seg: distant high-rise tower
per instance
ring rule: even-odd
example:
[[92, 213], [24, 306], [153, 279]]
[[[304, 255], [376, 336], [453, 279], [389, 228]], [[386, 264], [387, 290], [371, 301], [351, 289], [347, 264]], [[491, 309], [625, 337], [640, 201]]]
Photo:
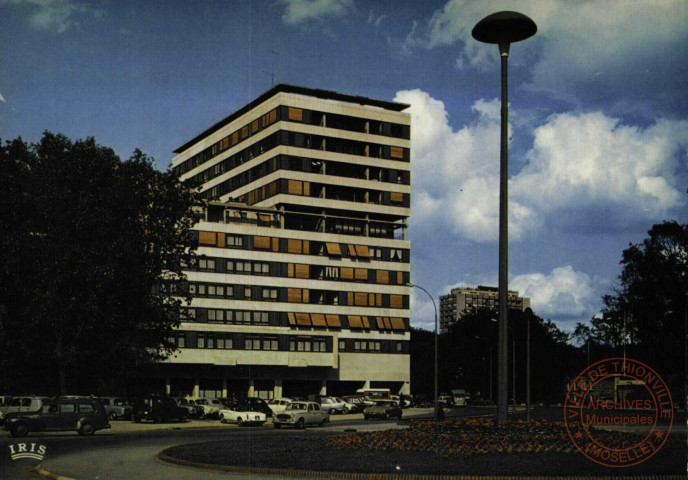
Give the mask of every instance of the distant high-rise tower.
[[[478, 286], [477, 288], [461, 287], [452, 289], [450, 293], [440, 297], [440, 328], [442, 333], [447, 333], [451, 325], [457, 322], [465, 313], [470, 312], [483, 307], [492, 308], [497, 312], [499, 303], [498, 294], [498, 288], [494, 287]], [[519, 297], [517, 291], [508, 291], [508, 308], [513, 309], [524, 310], [530, 307], [530, 299]]]

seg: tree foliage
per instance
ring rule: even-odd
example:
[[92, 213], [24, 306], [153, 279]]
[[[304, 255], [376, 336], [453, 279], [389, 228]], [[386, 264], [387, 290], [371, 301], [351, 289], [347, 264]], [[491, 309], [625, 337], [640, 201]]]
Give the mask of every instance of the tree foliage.
[[593, 332], [599, 342], [612, 348], [617, 348], [627, 343], [639, 360], [647, 361], [665, 373], [674, 373], [682, 370], [684, 345], [684, 324], [688, 307], [688, 225], [682, 225], [674, 221], [668, 221], [653, 226], [648, 233], [649, 237], [638, 244], [631, 244], [623, 252], [621, 262], [620, 287], [612, 294], [604, 297], [605, 309], [603, 317], [593, 321]]
[[175, 286], [183, 281], [182, 265], [191, 259], [193, 246], [187, 233], [196, 221], [194, 210], [197, 195], [183, 186], [173, 173], [157, 171], [149, 157], [137, 150], [129, 160], [123, 162], [111, 149], [97, 145], [93, 138], [73, 142], [64, 136], [46, 133], [39, 144], [28, 145], [19, 138], [0, 147], [0, 189], [3, 201], [0, 211], [0, 370], [4, 384], [22, 390], [27, 379], [33, 379], [46, 390], [62, 392], [85, 378], [101, 381], [115, 375], [124, 375], [146, 363], [167, 357], [175, 347], [169, 339], [178, 322], [179, 298], [173, 296]]

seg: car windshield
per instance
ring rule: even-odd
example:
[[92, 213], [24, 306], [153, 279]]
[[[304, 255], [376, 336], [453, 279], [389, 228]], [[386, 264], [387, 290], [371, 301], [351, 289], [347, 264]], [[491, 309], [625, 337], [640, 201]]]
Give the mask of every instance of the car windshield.
[[222, 401], [221, 403], [218, 399], [214, 399], [209, 402], [213, 404], [213, 405], [217, 405], [222, 406]]
[[194, 402], [198, 405], [208, 405], [208, 404], [207, 400], [201, 399], [197, 400]]
[[307, 404], [303, 403], [289, 403], [291, 404], [287, 405], [286, 410], [307, 410]]

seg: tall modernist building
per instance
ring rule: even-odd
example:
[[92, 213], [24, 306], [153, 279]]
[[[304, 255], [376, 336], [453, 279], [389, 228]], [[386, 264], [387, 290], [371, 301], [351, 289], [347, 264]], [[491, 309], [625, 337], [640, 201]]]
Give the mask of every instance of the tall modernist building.
[[410, 115], [404, 112], [408, 105], [280, 84], [175, 150], [173, 168], [184, 181], [198, 186], [206, 203], [203, 219], [196, 227], [199, 260], [187, 270], [188, 286], [193, 301], [184, 311], [176, 339], [179, 352], [156, 369], [168, 393], [179, 395], [193, 394], [205, 396], [252, 395], [266, 398], [315, 394], [346, 394], [364, 387], [385, 387], [404, 394], [410, 392], [409, 317], [410, 244], [406, 236], [410, 205]]
[[[473, 311], [480, 308], [490, 308], [497, 311], [499, 307], [498, 294], [498, 288], [483, 286], [478, 286], [477, 288], [463, 287], [451, 289], [451, 293], [440, 297], [440, 328], [442, 333], [447, 333], [450, 326], [458, 321], [465, 313]], [[507, 300], [509, 309], [513, 309], [524, 310], [530, 307], [530, 299], [519, 297], [518, 292], [514, 291], [508, 291]]]

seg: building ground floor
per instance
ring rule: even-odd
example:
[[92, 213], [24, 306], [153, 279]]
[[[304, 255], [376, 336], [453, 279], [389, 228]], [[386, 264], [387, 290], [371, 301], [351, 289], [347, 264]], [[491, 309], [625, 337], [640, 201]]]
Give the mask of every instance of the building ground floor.
[[186, 396], [216, 398], [247, 397], [258, 397], [266, 399], [286, 397], [307, 397], [314, 394], [337, 396], [355, 394], [358, 388], [389, 388], [393, 394], [410, 394], [410, 380], [339, 379], [337, 370], [325, 367], [315, 367], [295, 368], [272, 366], [228, 366], [185, 364], [160, 364], [143, 371], [139, 377], [129, 379], [127, 387], [129, 394], [135, 396], [154, 393], [182, 397]]

